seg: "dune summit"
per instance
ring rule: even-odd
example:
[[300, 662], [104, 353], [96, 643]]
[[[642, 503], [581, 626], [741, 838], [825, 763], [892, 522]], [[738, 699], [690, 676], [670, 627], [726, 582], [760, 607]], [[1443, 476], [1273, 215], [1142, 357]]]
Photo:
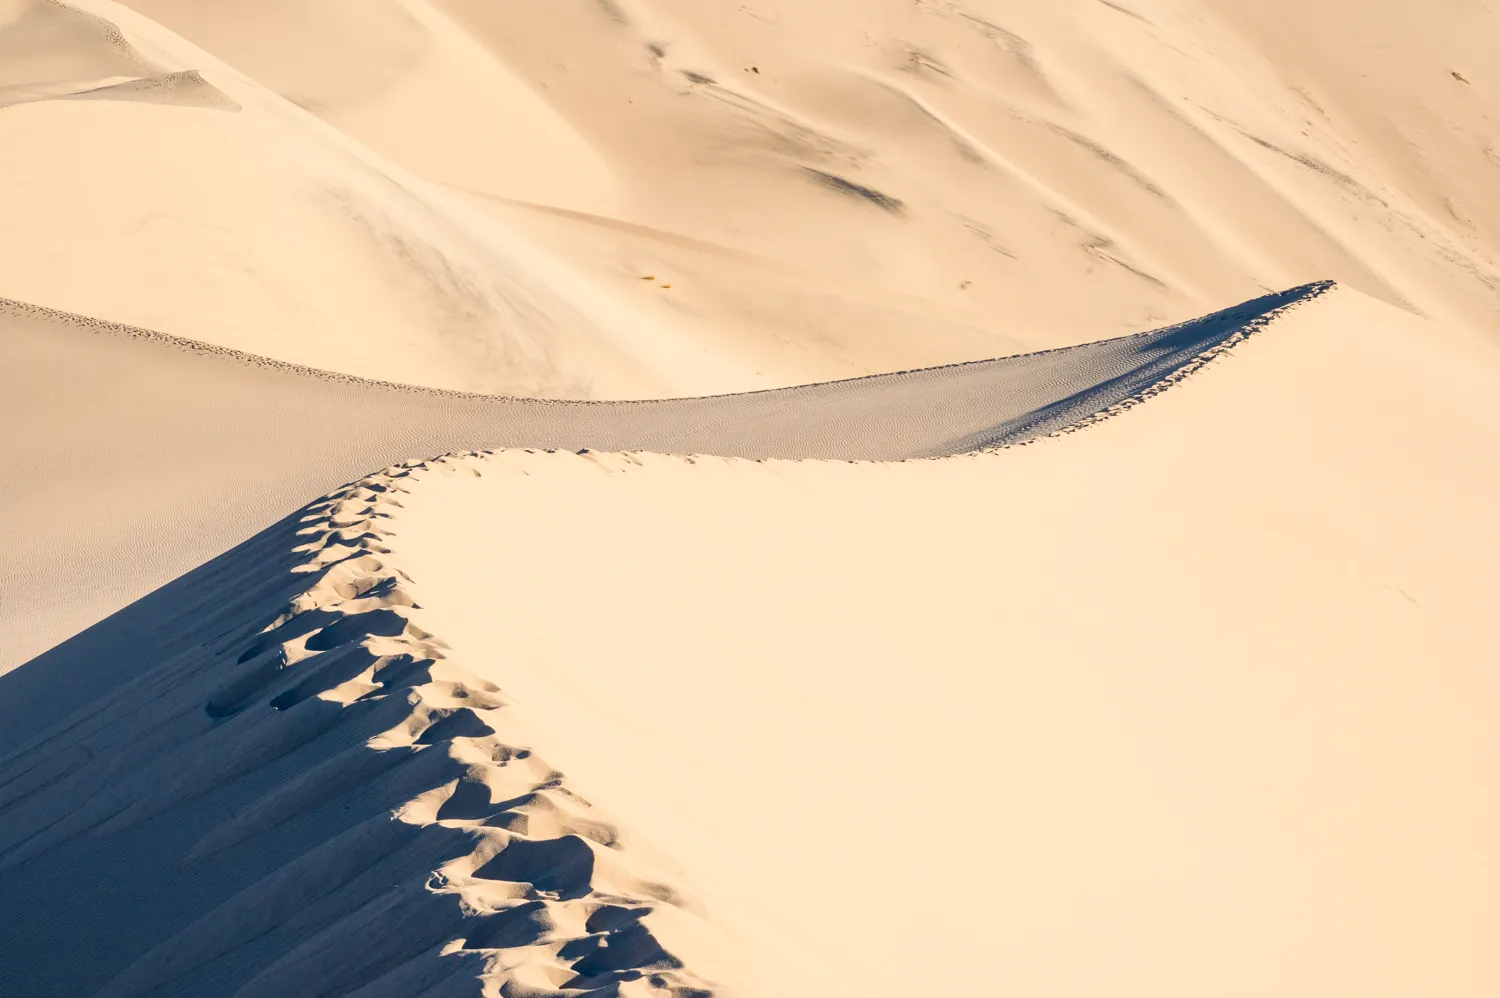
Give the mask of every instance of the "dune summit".
[[1142, 998], [1489, 998], [1500, 991], [1500, 838], [1495, 491], [1500, 487], [1500, 235], [1496, 13], [1483, 6], [1115, 0], [564, 0], [535, 4], [439, 0], [0, 0], [0, 913], [0, 992], [148, 998], [764, 998], [962, 994]]

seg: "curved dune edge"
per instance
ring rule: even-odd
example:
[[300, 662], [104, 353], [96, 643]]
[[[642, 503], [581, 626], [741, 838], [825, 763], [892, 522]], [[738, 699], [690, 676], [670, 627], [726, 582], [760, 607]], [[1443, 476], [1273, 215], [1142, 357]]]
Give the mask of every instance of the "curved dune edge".
[[[1024, 329], [1026, 344], [1049, 345], [1180, 317], [1318, 273], [1480, 337], [1495, 330], [1495, 216], [1486, 196], [1495, 153], [1486, 140], [1496, 92], [1477, 66], [1496, 27], [1493, 13], [1372, 11], [1351, 34], [1336, 4], [1305, 11], [1312, 34], [1290, 40], [1274, 30], [1276, 16], [1220, 3], [1031, 10], [885, 0], [836, 12], [773, 1], [723, 13], [652, 2], [499, 11], [463, 0], [260, 10], [254, 4], [140, 0], [129, 4], [27, 0], [0, 14], [10, 96], [57, 97], [116, 80], [92, 99], [34, 101], [5, 115], [15, 251], [7, 261], [5, 295], [365, 375], [487, 391], [644, 397], [789, 384], [1001, 352]], [[214, 99], [159, 83], [191, 71], [222, 93]], [[232, 100], [241, 113], [206, 113]]]
[[[0, 458], [28, 480], [28, 489], [0, 492], [0, 520], [20, 525], [67, 524], [56, 530], [19, 529], [0, 553], [0, 586], [14, 595], [0, 602], [0, 672], [14, 668], [256, 532], [288, 510], [374, 469], [412, 458], [461, 450], [523, 447], [712, 454], [750, 458], [892, 460], [938, 456], [1006, 444], [1057, 431], [1166, 386], [1172, 376], [1302, 304], [1326, 299], [1331, 286], [1323, 282], [1269, 295], [1184, 323], [1127, 337], [1038, 353], [738, 395], [632, 402], [569, 402], [473, 395], [359, 380], [163, 334], [0, 300], [0, 327], [8, 347], [0, 388], [12, 405], [12, 431], [0, 445]], [[18, 742], [4, 733], [13, 725], [34, 734], [32, 714], [43, 702], [13, 689], [10, 706], [0, 701], [0, 750]], [[70, 565], [82, 562], [108, 566], [80, 593]]]
[[1274, 292], [1208, 315], [1124, 336], [1010, 355], [798, 385], [716, 395], [642, 399], [560, 399], [488, 394], [378, 380], [289, 362], [212, 343], [0, 297], [0, 312], [83, 329], [93, 333], [142, 341], [188, 353], [225, 359], [254, 367], [336, 383], [441, 398], [499, 402], [514, 401], [545, 407], [595, 406], [600, 407], [634, 407], [712, 399], [728, 399], [777, 394], [920, 374], [933, 374], [987, 364], [1087, 351], [1101, 346], [1184, 334], [1213, 319], [1243, 320], [1245, 324], [1211, 346], [1181, 374], [1163, 378], [1162, 384], [1179, 380], [1225, 349], [1232, 347], [1287, 312], [1338, 288], [1337, 282], [1323, 279]]
[[[441, 519], [460, 541], [448, 550], [483, 558], [482, 524], [447, 502], [500, 456], [475, 452], [391, 467], [335, 491], [100, 625], [115, 640], [103, 652], [126, 679], [69, 705], [73, 713], [0, 762], [0, 891], [7, 905], [38, 915], [0, 946], [0, 965], [25, 968], [31, 994], [443, 995], [734, 994], [731, 978], [698, 966], [692, 955], [719, 926], [676, 873], [677, 856], [633, 837], [649, 795], [592, 807], [557, 770], [567, 767], [594, 797], [599, 775], [558, 760], [556, 740], [571, 733], [537, 721], [533, 708], [514, 709], [494, 673], [504, 663], [471, 658], [448, 628], [455, 580], [410, 576], [421, 533]], [[1403, 429], [1425, 440], [1449, 417], [1427, 376], [1428, 354], [1413, 350], [1408, 372], [1391, 364], [1401, 337], [1381, 332], [1379, 307], [1352, 296], [1333, 322], [1302, 312], [1285, 343], [1258, 337], [1287, 363], [1313, 352], [1315, 373], [1341, 358], [1381, 396], [1416, 376], [1411, 412], [1367, 414], [1377, 435]], [[971, 515], [1034, 481], [1035, 461], [1087, 443], [1078, 439], [1015, 453], [923, 462], [767, 464], [756, 482], [781, 482], [792, 469], [841, 474], [867, 486], [918, 479], [978, 464], [1005, 471], [982, 491], [929, 482], [929, 513], [964, 501]], [[1125, 469], [1162, 434], [1215, 443], [1190, 417], [1229, 387], [1228, 413], [1265, 403], [1265, 364], [1235, 367], [1098, 431], [1134, 443], [1113, 462]], [[1419, 619], [1413, 600], [1459, 607], [1486, 599], [1483, 586], [1458, 598], [1445, 590], [1475, 581], [1430, 563], [1444, 544], [1417, 538], [1410, 546], [1421, 570], [1401, 569], [1377, 604], [1390, 619]], [[1434, 456], [1417, 509], [1443, 498], [1463, 515], [1438, 518], [1443, 530], [1473, 526], [1466, 476], [1481, 472]], [[58, 897], [99, 897], [99, 883], [128, 902], [128, 918], [110, 918], [107, 938], [79, 924]], [[583, 553], [598, 558], [584, 522], [544, 497], [538, 531], [583, 536]], [[1059, 462], [1085, 516], [1109, 511], [1083, 463]], [[633, 458], [555, 454], [576, 474], [604, 476]], [[703, 480], [718, 458], [647, 458], [677, 469], [676, 485]], [[1308, 391], [1292, 391], [1266, 414], [1304, 425]], [[529, 562], [484, 560], [467, 571], [505, 573], [526, 589]], [[1267, 590], [1232, 575], [1207, 580], [1245, 598]], [[818, 983], [785, 978], [772, 993], [826, 993]], [[1131, 583], [1140, 561], [1115, 551], [1116, 576]], [[1458, 414], [1486, 391], [1455, 381]], [[1178, 535], [1169, 521], [1147, 535], [1147, 552]], [[1136, 511], [1119, 525], [1125, 538], [1153, 525]], [[1195, 478], [1187, 474], [1144, 499], [1142, 510]], [[1454, 670], [1461, 657], [1428, 644], [1421, 651]], [[490, 605], [518, 620], [530, 612], [524, 600]], [[1427, 686], [1402, 708], [1431, 713]], [[1463, 556], [1483, 560], [1486, 542], [1475, 534]], [[1473, 430], [1458, 422], [1453, 445], [1462, 453]], [[775, 493], [800, 505], [807, 482]], [[515, 511], [478, 506], [504, 526]], [[1038, 565], [1058, 561], [1043, 535]], [[1061, 516], [1060, 527], [1081, 530], [1077, 516]], [[1333, 561], [1368, 557], [1358, 546]], [[1348, 351], [1369, 336], [1367, 357]], [[1371, 565], [1378, 578], [1401, 567]], [[1045, 673], [1069, 664], [1054, 656]], [[797, 954], [817, 963], [820, 948]]]

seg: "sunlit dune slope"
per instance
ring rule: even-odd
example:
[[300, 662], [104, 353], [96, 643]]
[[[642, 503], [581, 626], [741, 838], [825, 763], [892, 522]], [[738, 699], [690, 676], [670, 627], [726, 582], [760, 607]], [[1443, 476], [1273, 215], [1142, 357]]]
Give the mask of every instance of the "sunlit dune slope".
[[948, 363], [1088, 340], [1187, 318], [1272, 289], [1327, 277], [1479, 338], [1500, 332], [1500, 273], [1497, 269], [1500, 91], [1485, 59], [1500, 43], [1496, 12], [1452, 3], [1435, 13], [1386, 0], [1350, 16], [1336, 3], [1026, 3], [1009, 0], [763, 0], [729, 5], [683, 0], [564, 0], [540, 5], [416, 0], [261, 2], [7, 0], [0, 8], [0, 183], [0, 295], [361, 376], [448, 388], [550, 397], [638, 398], [748, 390]]
[[621, 995], [928, 995], [954, 972], [953, 953], [984, 956], [982, 993], [1484, 997], [1494, 992], [1496, 860], [1494, 628], [1500, 533], [1491, 514], [1500, 366], [1487, 354], [1355, 292], [1338, 289], [1283, 314], [1185, 379], [1108, 419], [1022, 447], [899, 464], [502, 450], [393, 467], [343, 487], [4, 679], [0, 695], [29, 682], [35, 721], [1, 761], [0, 902], [32, 914], [0, 939], [0, 972], [37, 995], [564, 994], [618, 988]]
[[[457, 448], [517, 446], [716, 453], [749, 457], [895, 459], [953, 453], [1050, 432], [1197, 367], [1204, 355], [1255, 331], [1287, 308], [1316, 305], [1328, 286], [1312, 285], [1256, 300], [1181, 326], [1066, 350], [744, 395], [651, 402], [579, 404], [455, 394], [370, 382], [288, 365], [151, 332], [0, 301], [0, 328], [8, 350], [0, 381], [14, 420], [0, 452], [20, 487], [0, 491], [0, 514], [11, 529], [0, 561], [0, 582], [6, 594], [0, 616], [0, 669], [12, 667], [226, 548], [302, 502], [375, 466]], [[8, 708], [22, 724], [30, 723], [31, 700], [12, 691]]]
[[1155, 0], [0, 0], [0, 992], [36, 998], [917, 998], [946, 993], [1094, 998], [1491, 998], [1500, 993], [1499, 729], [1500, 593], [1500, 198], [1500, 11], [1475, 2]]
[[[204, 51], [128, 9], [109, 4], [67, 5], [39, 1], [11, 3], [0, 11], [0, 136], [9, 153], [0, 165], [7, 235], [0, 243], [0, 295], [331, 370], [432, 387], [542, 397], [585, 398], [666, 397], [754, 389], [1012, 352], [1029, 341], [1001, 335], [973, 312], [809, 277], [788, 266], [710, 247], [709, 260], [723, 291], [725, 324], [655, 301], [671, 281], [607, 280], [517, 226], [491, 219], [466, 196], [415, 176]], [[538, 142], [517, 83], [485, 126], [509, 147]], [[560, 178], [577, 157], [543, 143], [549, 177]]]
[[124, 9], [108, 7], [109, 20], [74, 6], [36, 2], [10, 5], [0, 16], [0, 51], [24, 56], [0, 59], [0, 138], [8, 152], [0, 167], [8, 233], [0, 245], [0, 292], [18, 299], [144, 326], [340, 372], [430, 386], [548, 397], [644, 397], [760, 387], [753, 366], [710, 354], [705, 345], [580, 278], [562, 262], [495, 225], [476, 224], [470, 211], [195, 48]]

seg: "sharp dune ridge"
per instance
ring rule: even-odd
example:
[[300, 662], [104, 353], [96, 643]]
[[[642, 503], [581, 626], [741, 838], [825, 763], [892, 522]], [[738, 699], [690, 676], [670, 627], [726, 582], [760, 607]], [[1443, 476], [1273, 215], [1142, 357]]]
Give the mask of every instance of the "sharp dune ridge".
[[[581, 554], [602, 579], [649, 563], [633, 554], [614, 564], [605, 539], [626, 543], [617, 518], [653, 540], [658, 556], [698, 566], [698, 545], [720, 546], [735, 531], [694, 525], [704, 517], [740, 517], [750, 549], [721, 564], [753, 564], [780, 544], [851, 543], [880, 558], [880, 541], [869, 546], [862, 517], [925, 508], [942, 495], [954, 520], [934, 537], [916, 527], [917, 548], [903, 528], [888, 537], [915, 565], [937, 558], [942, 567], [921, 568], [911, 581], [894, 584], [912, 600], [902, 611], [923, 622], [931, 612], [913, 584], [964, 569], [939, 552], [961, 550], [949, 532], [978, 528], [983, 516], [1019, 504], [1003, 516], [1030, 518], [1043, 549], [1042, 560], [1012, 540], [1003, 548], [1017, 570], [1009, 582], [991, 583], [1025, 614], [1036, 572], [1059, 571], [1069, 578], [1073, 544], [1087, 550], [1120, 520], [1131, 524], [1125, 551], [1107, 556], [1144, 571], [1162, 538], [1156, 516], [1172, 535], [1177, 517], [1190, 532], [1196, 516], [1243, 516], [1258, 501], [1242, 494], [1265, 466], [1253, 455], [1264, 437], [1296, 468], [1326, 444], [1301, 432], [1310, 412], [1339, 413], [1347, 398], [1316, 387], [1343, 366], [1354, 381], [1388, 395], [1387, 386], [1401, 383], [1391, 362], [1413, 331], [1390, 324], [1394, 312], [1352, 292], [1319, 285], [1241, 309], [1206, 338], [1191, 326], [1167, 334], [1184, 340], [1174, 365], [1120, 393], [1117, 378], [1094, 384], [1104, 392], [1078, 391], [1070, 422], [1055, 423], [1051, 405], [1022, 416], [1013, 443], [1053, 436], [1034, 447], [912, 461], [771, 460], [707, 455], [676, 457], [526, 449], [472, 451], [433, 460], [405, 462], [353, 481], [0, 680], [8, 708], [22, 704], [26, 717], [7, 717], [8, 733], [32, 732], [0, 761], [0, 796], [7, 819], [0, 848], [0, 893], [10, 905], [44, 912], [0, 948], [7, 974], [24, 974], [29, 993], [125, 995], [223, 994], [579, 994], [819, 994], [841, 986], [807, 942], [809, 906], [780, 931], [768, 929], [765, 892], [747, 888], [740, 878], [704, 867], [704, 852], [726, 847], [680, 823], [702, 793], [704, 821], [720, 835], [744, 836], [781, 855], [789, 874], [822, 853], [830, 875], [850, 890], [846, 860], [794, 835], [773, 846], [749, 797], [708, 792], [704, 783], [683, 799], [683, 774], [663, 765], [653, 738], [643, 741], [625, 717], [683, 728], [689, 743], [704, 737], [677, 707], [698, 683], [680, 671], [679, 655], [692, 655], [702, 634], [723, 635], [713, 616], [737, 600], [698, 606], [685, 594], [666, 596], [688, 615], [665, 618], [689, 629], [679, 650], [672, 638], [640, 644], [630, 636], [631, 620], [603, 611], [609, 602], [586, 602], [574, 621], [554, 587]], [[1492, 529], [1477, 534], [1468, 502], [1477, 492], [1468, 478], [1494, 470], [1441, 463], [1420, 492], [1399, 502], [1449, 510], [1433, 529], [1469, 532], [1462, 572], [1452, 563], [1435, 576], [1428, 542], [1371, 572], [1396, 574], [1423, 602], [1448, 600], [1446, 586], [1474, 586], [1497, 539]], [[1469, 434], [1492, 432], [1493, 417], [1472, 423], [1496, 376], [1494, 368], [1441, 402], [1421, 392], [1445, 391], [1419, 379], [1419, 420], [1393, 411], [1380, 426], [1344, 423], [1332, 445], [1355, 455], [1365, 434], [1394, 431], [1404, 454], [1445, 424], [1452, 448], [1469, 447]], [[1237, 590], [1260, 612], [1274, 617], [1250, 648], [1272, 639], [1267, 653], [1296, 656], [1260, 679], [1226, 664], [1229, 683], [1270, 683], [1269, 689], [1241, 691], [1255, 700], [1275, 696], [1288, 665], [1315, 662], [1278, 639], [1298, 618], [1293, 604], [1222, 573], [1251, 557], [1242, 554], [1197, 562], [1203, 586]], [[69, 959], [68, 910], [42, 901], [102, 883], [130, 897], [134, 917], [90, 944], [88, 960]], [[1353, 749], [1372, 752], [1441, 751], [1448, 766], [1472, 767], [1485, 757], [1469, 755], [1470, 720], [1449, 714], [1453, 740], [1419, 749], [1402, 726], [1386, 732], [1387, 714], [1356, 711], [1343, 721]], [[605, 720], [590, 696], [577, 703], [546, 685], [564, 677], [541, 679], [563, 663], [597, 662], [605, 671], [584, 682], [610, 685], [625, 675], [620, 718]], [[726, 767], [740, 767], [767, 753], [774, 772], [807, 736], [800, 719], [768, 722], [791, 739], [786, 750], [755, 749], [760, 739], [696, 742]], [[851, 549], [839, 547], [821, 563], [852, 595], [817, 613], [857, 614], [862, 584], [847, 575]], [[1142, 722], [1171, 729], [1200, 710], [1222, 713], [1226, 701], [1193, 702], [1144, 707]], [[829, 623], [829, 635], [813, 638], [812, 655], [837, 633], [861, 649], [849, 663], [901, 654], [910, 638], [893, 635], [893, 648], [877, 651], [842, 624]], [[1342, 975], [1362, 992], [1389, 971], [1398, 983], [1411, 968], [1353, 973], [1341, 962], [1312, 959], [1305, 973]], [[1392, 612], [1384, 627], [1385, 655], [1408, 656], [1409, 628], [1423, 616]], [[1361, 584], [1305, 566], [1312, 592], [1322, 585], [1394, 609]], [[1274, 410], [1263, 410], [1266, 394], [1288, 362], [1309, 367], [1301, 388], [1283, 389]], [[1002, 659], [1034, 654], [1036, 626], [1044, 636], [1050, 624], [1032, 624], [1007, 635]], [[574, 639], [611, 648], [598, 655], [551, 651], [546, 633], [598, 634]], [[1109, 682], [1156, 684], [1148, 658], [1122, 651], [1131, 668]], [[650, 411], [651, 404], [547, 405], [548, 413]], [[1001, 665], [997, 674], [1012, 696], [1041, 701], [1057, 694], [1027, 689], [1013, 668]], [[885, 918], [925, 947], [933, 928], [891, 910]], [[836, 964], [861, 952], [846, 930], [827, 928]], [[1329, 564], [1346, 558], [1387, 560], [1358, 535]], [[932, 695], [898, 684], [899, 696], [856, 708], [879, 711], [914, 695], [932, 711]], [[1067, 847], [1084, 876], [1101, 874], [1091, 846]], [[839, 697], [867, 698], [836, 686], [803, 702], [836, 711]], [[475, 634], [504, 635], [514, 629], [535, 635], [519, 646], [478, 642]], [[1480, 969], [1455, 939], [1453, 982]], [[1452, 669], [1445, 681], [1479, 692], [1489, 680]], [[1350, 926], [1351, 938], [1370, 945], [1395, 928]], [[1061, 353], [1087, 372], [1101, 369], [1088, 347]], [[1278, 959], [1303, 960], [1291, 938], [1268, 941]], [[883, 699], [892, 673], [881, 663], [866, 678]], [[980, 935], [964, 945], [1005, 945], [981, 920], [971, 923]], [[1170, 978], [1184, 995], [1202, 986], [1201, 970]], [[1360, 489], [1377, 471], [1356, 461], [1348, 488]], [[1258, 796], [1257, 785], [1232, 778], [1221, 793]], [[829, 518], [829, 501], [852, 503], [850, 524]], [[1266, 822], [1283, 820], [1275, 796], [1256, 805]], [[691, 577], [667, 575], [653, 583], [665, 596]], [[1032, 887], [1019, 887], [1017, 914], [1038, 903]], [[940, 670], [947, 683], [964, 674], [961, 655]], [[622, 794], [610, 769], [636, 767]], [[1049, 932], [1044, 923], [1023, 930], [1007, 915], [1004, 933]], [[1358, 806], [1383, 816], [1390, 803], [1378, 796]], [[746, 684], [752, 677], [731, 654], [724, 663]], [[660, 784], [661, 818], [651, 816], [651, 784]], [[1030, 823], [1014, 812], [1012, 833], [1026, 838]], [[1037, 980], [1030, 961], [1020, 961], [1017, 980]], [[1168, 571], [1159, 584], [1178, 591], [1185, 581]], [[653, 646], [666, 672], [638, 657]], [[1054, 805], [1045, 796], [1030, 803], [1043, 818]], [[1308, 761], [1328, 750], [1311, 735]], [[1343, 502], [1337, 488], [1312, 507]], [[1100, 418], [1125, 408], [1132, 414], [1100, 425]], [[1226, 361], [1257, 346], [1251, 363]], [[823, 601], [821, 583], [813, 582], [806, 598]], [[1231, 729], [1243, 723], [1232, 710], [1221, 720]], [[1446, 863], [1423, 852], [1404, 861]], [[1025, 498], [1037, 482], [1051, 480], [1035, 499]], [[370, 418], [368, 408], [345, 409], [357, 420]], [[467, 584], [456, 567], [473, 558]], [[1427, 956], [1418, 949], [1416, 967], [1431, 971]], [[642, 628], [660, 627], [643, 607]], [[1348, 890], [1337, 877], [1320, 891]], [[1131, 571], [1104, 586], [1130, 585]], [[744, 594], [752, 607], [772, 596]], [[1219, 404], [1239, 396], [1262, 404]], [[863, 972], [847, 971], [844, 981], [864, 981]], [[1177, 656], [1160, 660], [1172, 677]], [[863, 382], [883, 394], [884, 378]], [[854, 768], [851, 787], [870, 777]], [[949, 707], [936, 711], [931, 723], [942, 724]], [[880, 850], [892, 845], [881, 835], [870, 846]], [[1218, 358], [1201, 377], [1183, 378]], [[1100, 480], [1119, 493], [1097, 494]], [[775, 447], [774, 435], [761, 437], [760, 446]], [[571, 725], [558, 710], [579, 712]], [[1089, 515], [1100, 519], [1099, 529], [1086, 528]], [[1288, 869], [1303, 868], [1294, 850]], [[824, 765], [850, 766], [836, 755]], [[1029, 796], [1023, 781], [1010, 792]], [[614, 482], [601, 491], [587, 481]], [[964, 764], [953, 772], [977, 776]], [[1483, 590], [1463, 598], [1485, 600]], [[1298, 724], [1290, 714], [1276, 723]], [[1487, 873], [1473, 887], [1483, 892]], [[802, 438], [792, 430], [786, 446]]]
[[[23, 535], [0, 561], [0, 577], [17, 596], [7, 601], [4, 619], [30, 643], [7, 639], [0, 667], [15, 665], [223, 549], [283, 508], [372, 466], [453, 449], [524, 447], [718, 454], [735, 457], [894, 460], [935, 456], [1010, 444], [1065, 428], [1155, 391], [1284, 312], [1329, 292], [1326, 281], [1269, 295], [1194, 321], [1123, 338], [1007, 358], [740, 395], [631, 402], [576, 402], [494, 397], [376, 382], [28, 305], [0, 301], [0, 327], [8, 332], [12, 365], [2, 374], [21, 429], [7, 441], [12, 468], [28, 468], [30, 490], [1, 499], [7, 518], [19, 522], [63, 512], [77, 525], [60, 559], [55, 538]], [[178, 537], [158, 555], [145, 555], [119, 522], [90, 520], [99, 505], [172, 517]], [[47, 623], [29, 613], [57, 605], [71, 584], [70, 559], [84, 557], [129, 560], [129, 571], [114, 574], [87, 596], [71, 595], [70, 615]], [[164, 507], [158, 482], [186, 478], [192, 482]], [[106, 427], [73, 416], [97, 405], [112, 413]], [[22, 725], [31, 700], [15, 691], [8, 712]], [[260, 467], [258, 489], [237, 488], [247, 462]], [[235, 435], [236, 454], [227, 460], [218, 436], [221, 427]], [[120, 466], [125, 459], [106, 496], [97, 470]], [[76, 455], [71, 462], [49, 462], [45, 455], [60, 447]]]
[[921, 998], [936, 993], [1074, 998], [1487, 998], [1500, 993], [1500, 795], [1497, 493], [1500, 489], [1500, 76], [1500, 15], [1485, 4], [1266, 0], [547, 0], [0, 0], [0, 939], [0, 994], [40, 998]]

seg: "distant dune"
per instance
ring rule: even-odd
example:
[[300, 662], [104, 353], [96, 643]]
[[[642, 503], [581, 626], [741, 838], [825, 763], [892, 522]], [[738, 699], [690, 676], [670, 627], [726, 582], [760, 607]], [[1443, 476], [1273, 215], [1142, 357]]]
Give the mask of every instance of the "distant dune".
[[1500, 573], [1500, 138], [1500, 16], [1486, 6], [1136, 0], [547, 0], [0, 0], [0, 986], [5, 998], [866, 998], [949, 994], [1075, 998], [1490, 998], [1499, 993], [1500, 780]]
[[1191, 318], [1284, 287], [1329, 278], [1472, 335], [1500, 334], [1498, 89], [1486, 65], [1500, 39], [1494, 13], [1448, 4], [1439, 18], [1404, 3], [1365, 4], [1356, 19], [1330, 0], [1296, 4], [1282, 31], [1281, 5], [921, 0], [764, 0], [731, 6], [686, 0], [563, 0], [539, 5], [416, 0], [7, 1], [0, 10], [0, 206], [0, 296], [366, 377], [478, 392], [576, 398], [631, 398], [715, 394], [924, 367], [1092, 340]]

